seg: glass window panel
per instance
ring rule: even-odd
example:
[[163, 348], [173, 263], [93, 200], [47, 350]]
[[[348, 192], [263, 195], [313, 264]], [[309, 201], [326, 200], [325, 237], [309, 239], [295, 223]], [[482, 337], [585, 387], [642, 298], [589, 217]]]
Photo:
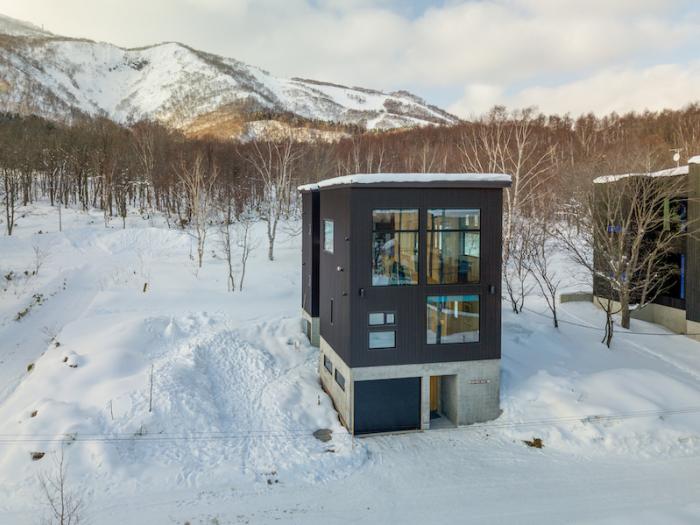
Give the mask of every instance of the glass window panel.
[[324, 220], [324, 249], [326, 252], [333, 253], [334, 249], [334, 225], [333, 221], [329, 220]]
[[329, 358], [325, 355], [324, 356], [323, 360], [324, 362], [324, 366], [326, 370], [330, 373], [334, 372], [333, 371], [333, 367], [331, 362]]
[[427, 344], [446, 344], [479, 342], [479, 295], [459, 295], [457, 296], [427, 296]]
[[369, 333], [369, 349], [395, 348], [395, 331], [374, 331]]
[[417, 284], [418, 280], [418, 232], [390, 232], [385, 233], [373, 233], [372, 284], [375, 286], [404, 285]]
[[478, 283], [480, 279], [480, 232], [464, 231], [428, 231], [427, 236], [428, 251], [427, 256], [427, 284], [459, 284]]
[[343, 375], [336, 369], [335, 372], [335, 380], [339, 387], [344, 391], [345, 389], [345, 379]]
[[451, 230], [480, 229], [480, 209], [428, 209], [428, 221], [427, 230]]
[[373, 210], [373, 231], [418, 231], [419, 213], [417, 209], [381, 209], [379, 210]]
[[370, 313], [369, 316], [369, 325], [383, 325], [385, 321], [384, 320], [384, 314], [385, 313], [382, 312], [378, 313]]
[[387, 313], [386, 316], [386, 324], [395, 324], [395, 314], [391, 313]]

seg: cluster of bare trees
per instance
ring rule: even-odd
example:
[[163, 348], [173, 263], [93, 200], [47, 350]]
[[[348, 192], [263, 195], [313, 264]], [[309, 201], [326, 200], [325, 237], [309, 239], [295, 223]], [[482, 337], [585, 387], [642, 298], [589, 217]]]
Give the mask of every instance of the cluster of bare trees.
[[[237, 285], [234, 268], [243, 265], [254, 246], [249, 237], [254, 219], [265, 221], [268, 259], [272, 260], [280, 224], [297, 215], [296, 185], [350, 173], [398, 172], [503, 172], [511, 175], [514, 183], [504, 194], [504, 238], [503, 271], [506, 296], [516, 313], [522, 311], [526, 295], [537, 289], [544, 295], [557, 325], [555, 297], [559, 282], [546, 255], [556, 241], [573, 250], [573, 234], [578, 246], [599, 241], [603, 219], [593, 210], [593, 178], [602, 174], [634, 171], [645, 172], [668, 167], [671, 148], [680, 148], [684, 157], [700, 152], [700, 106], [693, 105], [679, 111], [594, 117], [545, 116], [532, 109], [510, 111], [498, 106], [478, 120], [450, 126], [386, 132], [366, 132], [344, 129], [351, 137], [334, 143], [298, 143], [291, 139], [242, 143], [206, 138], [189, 138], [154, 123], [141, 122], [127, 128], [102, 118], [79, 120], [68, 126], [33, 117], [0, 114], [0, 199], [5, 232], [12, 235], [19, 207], [44, 198], [57, 208], [57, 222], [61, 228], [61, 207], [102, 210], [106, 225], [117, 216], [125, 228], [128, 213], [136, 209], [144, 216], [157, 212], [164, 215], [169, 225], [189, 229], [195, 242], [197, 267], [201, 267], [210, 230], [218, 227], [228, 269], [228, 288], [233, 290], [242, 286], [243, 269]], [[658, 294], [653, 289], [631, 290], [613, 286], [625, 305], [628, 295], [645, 303]], [[644, 261], [626, 262], [619, 276], [634, 274], [645, 264], [658, 274], [664, 269]], [[628, 325], [628, 312], [622, 307], [623, 325]]]

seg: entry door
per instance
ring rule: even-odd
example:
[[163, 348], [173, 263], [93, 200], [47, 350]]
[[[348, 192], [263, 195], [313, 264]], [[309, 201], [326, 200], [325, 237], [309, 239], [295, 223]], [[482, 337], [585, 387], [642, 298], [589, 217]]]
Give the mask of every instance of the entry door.
[[430, 376], [430, 412], [437, 412], [439, 409], [439, 376]]

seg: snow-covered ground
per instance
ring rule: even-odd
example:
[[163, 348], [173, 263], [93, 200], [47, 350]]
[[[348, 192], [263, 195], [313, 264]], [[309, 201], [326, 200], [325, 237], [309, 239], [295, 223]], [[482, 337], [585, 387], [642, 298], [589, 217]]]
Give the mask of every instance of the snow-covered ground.
[[[700, 514], [700, 344], [636, 320], [631, 331], [666, 335], [631, 335], [618, 331], [612, 351], [600, 344], [601, 313], [587, 303], [562, 304], [562, 328], [552, 329], [543, 300], [529, 297], [524, 314], [514, 315], [504, 306], [503, 341], [502, 416], [494, 422], [455, 429], [353, 440], [341, 427], [315, 376], [317, 353], [298, 330], [300, 238], [283, 234], [277, 247], [277, 261], [267, 262], [264, 244], [251, 254], [243, 292], [227, 293], [225, 265], [213, 231], [204, 268], [196, 272], [188, 234], [167, 228], [162, 220], [131, 216], [124, 231], [117, 220], [106, 229], [101, 215], [64, 210], [62, 234], [57, 232], [57, 212], [43, 205], [24, 210], [14, 236], [0, 238], [0, 523], [36, 523], [44, 510], [36, 476], [51, 467], [53, 454], [63, 446], [69, 467], [69, 484], [86, 499], [85, 519], [98, 524], [158, 523], [386, 523], [393, 519], [409, 523], [697, 523]], [[323, 443], [311, 435], [321, 427], [333, 430], [331, 442]], [[35, 276], [35, 248], [48, 254]], [[528, 448], [522, 441], [542, 438], [544, 449]], [[46, 457], [33, 462], [31, 452], [47, 452]], [[567, 278], [576, 273], [561, 262]], [[263, 242], [262, 226], [254, 234]]]

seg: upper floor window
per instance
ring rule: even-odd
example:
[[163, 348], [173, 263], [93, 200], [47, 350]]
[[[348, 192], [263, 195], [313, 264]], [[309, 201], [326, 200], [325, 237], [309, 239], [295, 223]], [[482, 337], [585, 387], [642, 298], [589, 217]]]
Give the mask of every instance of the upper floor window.
[[427, 215], [427, 284], [461, 284], [478, 283], [480, 279], [480, 209], [429, 209]]
[[372, 248], [372, 286], [410, 285], [418, 284], [418, 262], [419, 214], [418, 209], [381, 209], [372, 211], [373, 219]]
[[331, 220], [324, 220], [324, 228], [323, 247], [325, 252], [334, 253], [334, 222]]

